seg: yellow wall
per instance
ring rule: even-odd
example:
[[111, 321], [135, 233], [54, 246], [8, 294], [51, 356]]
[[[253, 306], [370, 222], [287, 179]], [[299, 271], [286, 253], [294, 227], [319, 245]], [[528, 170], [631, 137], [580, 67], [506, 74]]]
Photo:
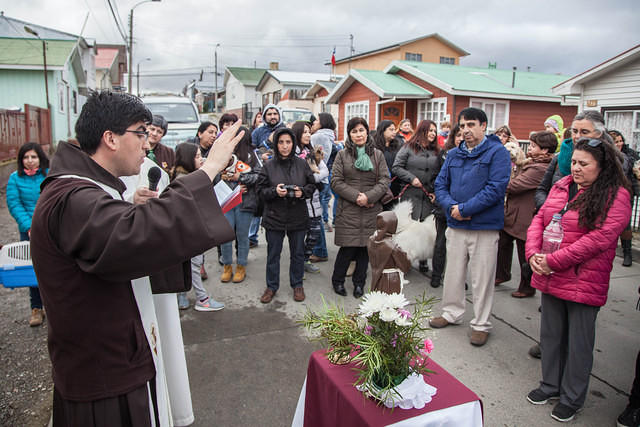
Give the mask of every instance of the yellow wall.
[[377, 70], [383, 70], [388, 64], [394, 60], [405, 60], [405, 53], [418, 53], [422, 54], [422, 62], [440, 63], [440, 56], [455, 58], [455, 64], [459, 66], [460, 53], [435, 37], [430, 38], [422, 39], [393, 49], [368, 56], [352, 60], [350, 66], [348, 61], [335, 66], [335, 74], [346, 75], [350, 68], [358, 69]]

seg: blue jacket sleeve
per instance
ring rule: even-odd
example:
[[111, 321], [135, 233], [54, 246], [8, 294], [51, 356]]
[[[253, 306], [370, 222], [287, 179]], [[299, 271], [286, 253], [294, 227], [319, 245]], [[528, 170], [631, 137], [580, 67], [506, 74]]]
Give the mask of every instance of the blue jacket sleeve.
[[448, 217], [452, 206], [458, 203], [451, 196], [449, 190], [450, 186], [449, 167], [451, 156], [449, 155], [442, 166], [434, 184], [437, 202], [442, 208]]
[[470, 217], [489, 208], [499, 203], [504, 203], [506, 188], [509, 182], [511, 170], [511, 161], [508, 151], [502, 147], [498, 147], [494, 152], [489, 167], [489, 175], [487, 183], [482, 190], [470, 199], [458, 206], [460, 213], [463, 217]]
[[10, 175], [7, 185], [6, 191], [7, 205], [10, 212], [18, 224], [19, 230], [25, 232], [31, 228], [31, 224], [32, 218], [23, 204], [20, 196], [20, 192], [18, 182], [19, 178], [16, 171]]

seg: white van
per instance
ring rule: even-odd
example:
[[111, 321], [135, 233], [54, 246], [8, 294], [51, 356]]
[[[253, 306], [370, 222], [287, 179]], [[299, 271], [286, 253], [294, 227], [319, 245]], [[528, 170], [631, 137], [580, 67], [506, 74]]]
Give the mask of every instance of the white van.
[[174, 96], [146, 96], [142, 98], [144, 103], [154, 115], [161, 115], [168, 121], [168, 130], [161, 142], [165, 145], [174, 149], [178, 144], [196, 136], [198, 128], [200, 124], [200, 117], [196, 105], [188, 97]]

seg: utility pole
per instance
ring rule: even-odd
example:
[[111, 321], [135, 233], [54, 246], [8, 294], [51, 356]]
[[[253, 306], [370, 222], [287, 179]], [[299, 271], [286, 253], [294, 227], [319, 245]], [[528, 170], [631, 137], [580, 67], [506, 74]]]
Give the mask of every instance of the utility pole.
[[46, 55], [46, 41], [40, 37], [38, 33], [34, 30], [28, 26], [24, 26], [24, 30], [29, 33], [33, 35], [42, 41], [43, 47], [43, 57], [44, 79], [45, 84], [46, 104], [48, 110], [50, 107], [49, 103], [48, 82], [48, 75]]
[[217, 49], [220, 45], [220, 43], [217, 43], [214, 50], [214, 112], [217, 113], [218, 111], [218, 88], [217, 79], [218, 75], [217, 66]]
[[350, 34], [350, 49], [349, 66], [349, 71], [351, 68], [351, 59], [354, 53], [354, 49], [353, 44], [354, 37], [353, 34]]
[[133, 19], [134, 9], [138, 6], [144, 3], [151, 2], [159, 2], [162, 0], [144, 0], [134, 5], [130, 10], [129, 19], [129, 27], [130, 31], [129, 38], [129, 50], [128, 73], [128, 93], [132, 95], [132, 65], [133, 65], [132, 61], [133, 39]]

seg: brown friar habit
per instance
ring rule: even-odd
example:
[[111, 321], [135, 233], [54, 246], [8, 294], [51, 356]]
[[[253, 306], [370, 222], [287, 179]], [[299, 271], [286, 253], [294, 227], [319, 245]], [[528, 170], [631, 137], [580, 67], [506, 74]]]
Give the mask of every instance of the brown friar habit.
[[392, 239], [393, 234], [395, 234], [397, 227], [397, 216], [391, 211], [386, 211], [378, 214], [376, 220], [377, 226], [377, 230], [369, 239], [367, 247], [372, 270], [372, 277], [371, 290], [389, 293], [401, 293], [401, 276], [397, 272], [391, 273], [384, 273], [384, 269], [397, 269], [406, 274], [411, 267], [411, 263], [406, 254]]
[[188, 263], [191, 257], [234, 238], [234, 234], [222, 212], [213, 191], [211, 181], [204, 171], [197, 171], [174, 182], [158, 197], [140, 206], [114, 199], [98, 185], [84, 179], [61, 177], [68, 174], [86, 177], [123, 192], [124, 184], [73, 145], [60, 143], [34, 213], [31, 232], [31, 248], [33, 262], [48, 319], [48, 344], [55, 388], [64, 400], [87, 402], [121, 395], [142, 387], [155, 376], [155, 369], [130, 281], [157, 272], [166, 272], [170, 266], [176, 266], [183, 279], [175, 282], [165, 281], [166, 291], [182, 291], [186, 279], [190, 280]]

